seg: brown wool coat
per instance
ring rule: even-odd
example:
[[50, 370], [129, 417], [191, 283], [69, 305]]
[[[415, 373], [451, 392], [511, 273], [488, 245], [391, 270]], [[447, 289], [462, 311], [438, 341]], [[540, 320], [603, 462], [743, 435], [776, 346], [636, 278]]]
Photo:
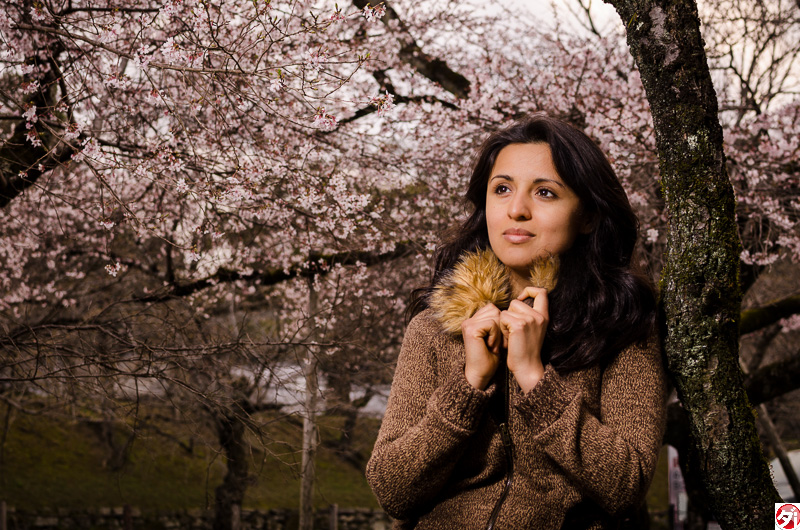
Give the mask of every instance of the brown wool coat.
[[[494, 529], [586, 529], [615, 528], [622, 513], [641, 502], [652, 478], [665, 426], [666, 380], [658, 347], [654, 344], [628, 346], [604, 369], [598, 366], [561, 375], [547, 365], [543, 379], [526, 395], [512, 380], [508, 406], [509, 426], [515, 454], [513, 480]], [[507, 464], [498, 426], [503, 420], [506, 405], [501, 386], [494, 382], [484, 391], [474, 389], [464, 377], [464, 348], [462, 338], [443, 331], [441, 322], [429, 308], [410, 321], [398, 361], [387, 410], [367, 470], [367, 478], [382, 506], [396, 521], [393, 528], [483, 530], [503, 488]]]

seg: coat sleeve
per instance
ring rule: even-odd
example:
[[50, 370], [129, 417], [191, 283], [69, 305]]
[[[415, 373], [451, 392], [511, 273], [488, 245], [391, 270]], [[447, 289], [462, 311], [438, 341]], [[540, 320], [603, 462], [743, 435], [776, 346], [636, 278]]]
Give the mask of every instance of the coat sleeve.
[[469, 438], [473, 435], [485, 410], [495, 386], [491, 386], [485, 391], [475, 389], [465, 380], [463, 362], [444, 378], [441, 385], [437, 384], [437, 354], [441, 351], [444, 340], [437, 323], [423, 313], [412, 320], [407, 329], [399, 357], [386, 412], [366, 472], [367, 479], [384, 510], [393, 517], [399, 519], [410, 519], [420, 515], [446, 483]]
[[600, 393], [600, 416], [595, 416], [586, 407], [581, 391], [571, 385], [550, 366], [546, 368], [545, 375], [531, 391], [518, 397], [514, 404], [527, 424], [536, 446], [545, 452], [577, 487], [609, 513], [617, 514], [644, 499], [654, 472], [666, 424], [666, 378], [659, 348], [654, 340], [648, 345], [635, 345], [623, 350], [603, 372]]

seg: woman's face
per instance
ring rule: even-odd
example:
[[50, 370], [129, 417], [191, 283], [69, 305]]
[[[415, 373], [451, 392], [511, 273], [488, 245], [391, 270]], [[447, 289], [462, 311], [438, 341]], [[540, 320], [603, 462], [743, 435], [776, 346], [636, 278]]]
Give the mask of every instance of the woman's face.
[[492, 249], [500, 261], [520, 275], [527, 277], [529, 268], [533, 261], [548, 255], [559, 255], [569, 249], [578, 233], [588, 233], [591, 229], [590, 223], [583, 218], [580, 199], [562, 180], [554, 167], [549, 145], [545, 143], [509, 144], [499, 152], [491, 172], [486, 193], [486, 219], [490, 244]]

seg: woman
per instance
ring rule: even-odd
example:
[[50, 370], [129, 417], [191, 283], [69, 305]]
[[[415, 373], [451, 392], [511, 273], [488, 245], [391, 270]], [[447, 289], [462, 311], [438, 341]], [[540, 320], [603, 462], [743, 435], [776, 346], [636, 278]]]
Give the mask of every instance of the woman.
[[655, 303], [651, 286], [630, 268], [639, 225], [625, 194], [606, 157], [586, 135], [562, 121], [535, 114], [491, 135], [479, 150], [466, 196], [475, 209], [453, 239], [438, 249], [432, 282], [414, 301], [384, 420], [367, 471], [367, 477], [385, 511], [398, 520], [393, 528], [442, 529], [543, 529], [616, 528], [626, 512], [640, 505], [654, 471], [665, 422], [665, 378], [659, 349], [653, 337]]

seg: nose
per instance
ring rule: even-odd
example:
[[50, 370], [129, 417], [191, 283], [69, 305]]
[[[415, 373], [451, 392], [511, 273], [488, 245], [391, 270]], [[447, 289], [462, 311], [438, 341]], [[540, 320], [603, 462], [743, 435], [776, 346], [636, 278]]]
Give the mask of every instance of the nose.
[[514, 220], [527, 220], [531, 218], [531, 205], [530, 205], [527, 197], [523, 194], [517, 193], [508, 204], [508, 217]]

